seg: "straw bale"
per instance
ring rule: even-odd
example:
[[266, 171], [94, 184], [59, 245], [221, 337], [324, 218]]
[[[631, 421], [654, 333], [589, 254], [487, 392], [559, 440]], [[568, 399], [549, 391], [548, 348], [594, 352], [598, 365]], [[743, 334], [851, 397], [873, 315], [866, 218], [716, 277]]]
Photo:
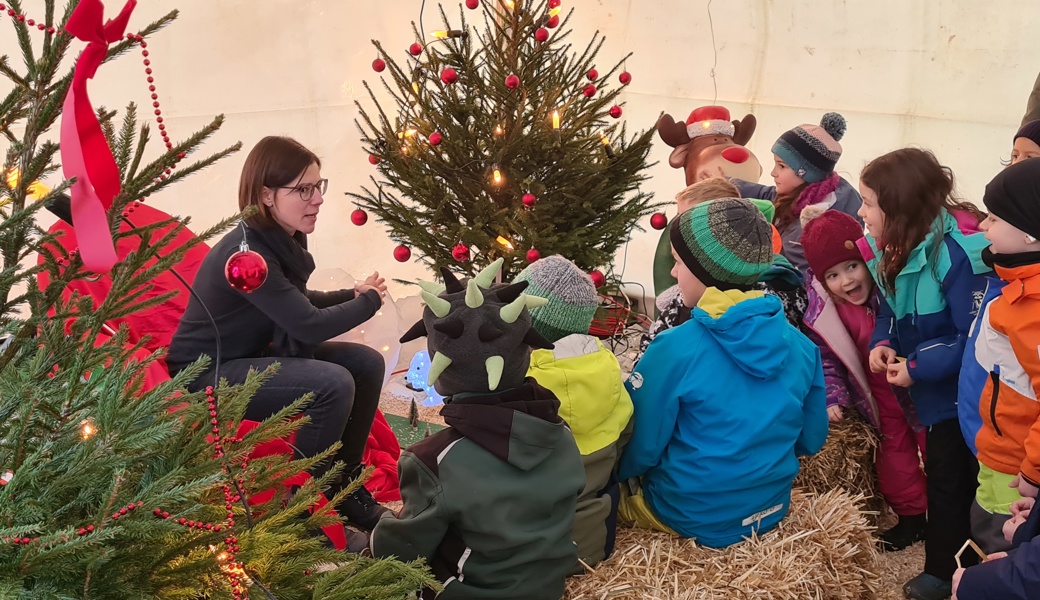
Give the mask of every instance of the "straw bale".
[[614, 555], [591, 572], [569, 580], [566, 598], [572, 600], [666, 599], [671, 600], [733, 599], [803, 599], [808, 598], [849, 600], [875, 597], [879, 588], [879, 564], [871, 527], [858, 507], [863, 499], [840, 490], [833, 490], [820, 495], [794, 490], [790, 512], [774, 530], [722, 550], [699, 547], [694, 541], [659, 532], [633, 528], [619, 528]]

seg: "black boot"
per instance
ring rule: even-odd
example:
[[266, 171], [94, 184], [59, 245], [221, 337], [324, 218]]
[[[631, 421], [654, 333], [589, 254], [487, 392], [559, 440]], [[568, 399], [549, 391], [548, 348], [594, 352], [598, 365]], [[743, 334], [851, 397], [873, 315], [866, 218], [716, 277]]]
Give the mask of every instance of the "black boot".
[[[365, 487], [361, 485], [340, 502], [336, 508], [340, 515], [346, 517], [351, 524], [365, 531], [371, 531], [375, 526], [384, 513], [391, 512], [387, 508], [379, 504]], [[363, 467], [359, 466], [345, 473], [343, 477], [346, 485], [358, 478], [361, 474]]]
[[882, 551], [889, 552], [902, 550], [923, 539], [927, 521], [925, 514], [906, 516], [900, 516], [897, 524], [890, 529], [880, 534], [879, 546]]

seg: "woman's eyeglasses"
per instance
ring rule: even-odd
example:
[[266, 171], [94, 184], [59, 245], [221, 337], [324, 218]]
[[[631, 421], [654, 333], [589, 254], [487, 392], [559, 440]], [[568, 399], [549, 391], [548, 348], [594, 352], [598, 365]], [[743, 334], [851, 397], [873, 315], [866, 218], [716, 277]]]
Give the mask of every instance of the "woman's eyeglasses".
[[310, 183], [299, 185], [294, 187], [286, 186], [274, 186], [280, 189], [289, 189], [299, 194], [301, 198], [304, 202], [309, 202], [312, 198], [315, 191], [318, 191], [323, 197], [326, 192], [328, 187], [328, 179], [323, 178], [314, 183]]

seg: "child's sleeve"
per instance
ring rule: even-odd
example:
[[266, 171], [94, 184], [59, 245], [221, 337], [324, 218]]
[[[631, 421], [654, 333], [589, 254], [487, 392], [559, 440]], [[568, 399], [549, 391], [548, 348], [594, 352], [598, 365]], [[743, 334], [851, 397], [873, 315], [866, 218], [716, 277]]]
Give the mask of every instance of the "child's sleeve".
[[795, 445], [795, 455], [811, 455], [820, 451], [825, 443], [828, 433], [828, 419], [826, 409], [827, 400], [824, 379], [819, 350], [817, 348], [814, 353], [813, 378], [809, 391], [803, 403], [803, 423], [802, 430]]
[[624, 450], [619, 466], [618, 475], [620, 480], [641, 476], [658, 464], [671, 437], [677, 420], [680, 403], [679, 395], [684, 372], [680, 356], [689, 356], [689, 348], [696, 347], [700, 339], [682, 345], [682, 349], [671, 343], [678, 330], [671, 330], [651, 344], [625, 384], [634, 405], [632, 436]]
[[428, 563], [445, 536], [450, 522], [443, 501], [443, 491], [438, 480], [422, 462], [408, 451], [402, 453], [400, 461], [400, 486], [403, 504], [399, 518], [385, 517], [378, 522], [371, 535], [370, 543], [373, 555], [377, 557], [395, 556], [405, 562], [424, 557]]
[[823, 339], [809, 328], [806, 333], [810, 340], [814, 342], [820, 351], [821, 362], [824, 381], [827, 407], [836, 405], [846, 408], [852, 407], [848, 385], [849, 379], [848, 371], [842, 362]]
[[[1036, 313], [1037, 309], [1033, 307], [1030, 315], [1015, 323], [1006, 333], [1009, 337], [1015, 356], [1028, 378], [1028, 386], [1034, 398], [1040, 399], [1040, 317]], [[1021, 467], [1021, 473], [1034, 485], [1040, 482], [1040, 420], [1036, 420], [1032, 426], [1025, 440], [1024, 446], [1026, 455]]]
[[954, 333], [922, 341], [907, 357], [908, 372], [913, 381], [935, 382], [944, 380], [957, 375], [961, 368], [966, 341], [972, 324], [979, 312], [988, 287], [988, 279], [985, 273], [976, 275], [966, 255], [962, 253], [957, 261], [952, 264], [942, 284], [946, 302], [954, 325]]
[[742, 198], [754, 198], [775, 201], [777, 195], [775, 186], [767, 186], [734, 178], [729, 180], [738, 188]]
[[1034, 538], [1020, 546], [1004, 558], [986, 562], [966, 569], [962, 576], [957, 592], [957, 600], [1028, 600], [1037, 598], [1036, 590], [1040, 588], [1040, 538]]
[[875, 328], [870, 341], [870, 348], [874, 349], [880, 346], [890, 347], [895, 350], [897, 354], [901, 354], [896, 333], [896, 319], [895, 314], [889, 303], [885, 297], [881, 296], [879, 300], [879, 306], [875, 324]]

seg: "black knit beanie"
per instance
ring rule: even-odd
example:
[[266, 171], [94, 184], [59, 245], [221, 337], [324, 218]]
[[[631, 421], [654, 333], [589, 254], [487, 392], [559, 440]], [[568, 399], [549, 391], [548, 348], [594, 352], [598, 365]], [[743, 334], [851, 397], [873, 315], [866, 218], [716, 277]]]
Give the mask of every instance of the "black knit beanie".
[[1022, 231], [1040, 240], [1040, 159], [1028, 159], [1008, 167], [999, 172], [986, 187], [983, 201], [988, 211]]

